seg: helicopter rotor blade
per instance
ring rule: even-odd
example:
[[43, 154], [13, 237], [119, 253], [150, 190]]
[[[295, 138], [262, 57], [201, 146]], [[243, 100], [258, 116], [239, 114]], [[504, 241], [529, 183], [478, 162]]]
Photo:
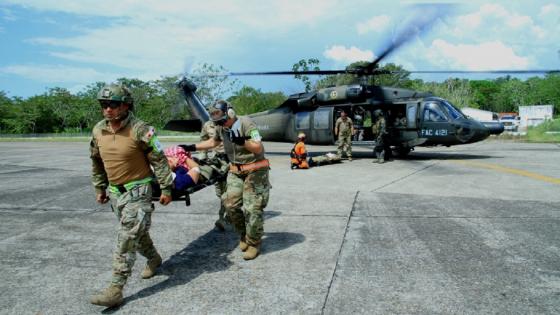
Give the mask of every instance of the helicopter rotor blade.
[[560, 73], [560, 69], [531, 69], [527, 70], [428, 70], [396, 71], [379, 71], [373, 74], [397, 74], [408, 73], [431, 74], [487, 74], [553, 74]]
[[421, 35], [428, 31], [437, 20], [449, 14], [454, 7], [454, 4], [419, 4], [414, 6], [416, 9], [415, 14], [410, 21], [394, 38], [391, 43], [379, 55], [376, 59], [365, 67], [365, 69], [368, 74], [375, 71], [374, 70], [380, 62], [403, 45], [416, 37]]
[[[426, 74], [507, 74], [541, 74], [560, 73], [560, 69], [540, 69], [518, 70], [428, 70], [394, 71], [379, 69], [373, 69], [366, 74], [374, 76], [376, 75], [399, 74], [405, 73]], [[252, 72], [236, 72], [213, 74], [192, 75], [195, 76], [248, 76], [271, 75], [325, 75], [348, 74], [362, 75], [365, 71], [364, 68], [354, 68], [356, 69], [334, 70], [320, 70], [298, 71], [274, 71]]]
[[331, 75], [348, 73], [348, 70], [310, 70], [308, 71], [277, 71], [255, 72], [232, 72], [227, 75], [238, 76], [262, 75]]
[[390, 74], [397, 73], [405, 73], [430, 74], [551, 74], [560, 73], [560, 69], [531, 69], [529, 70], [428, 70], [406, 71], [391, 71]]

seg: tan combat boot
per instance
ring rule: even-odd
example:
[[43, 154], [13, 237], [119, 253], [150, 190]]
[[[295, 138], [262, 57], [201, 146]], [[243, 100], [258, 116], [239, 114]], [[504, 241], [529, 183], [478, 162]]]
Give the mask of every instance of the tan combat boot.
[[141, 274], [142, 279], [147, 279], [152, 277], [156, 274], [156, 269], [162, 264], [162, 260], [161, 256], [157, 253], [156, 252], [156, 256], [149, 260], [148, 261], [144, 269]]
[[260, 247], [261, 243], [260, 241], [255, 241], [248, 239], [250, 240], [247, 240], [248, 247], [246, 251], [244, 252], [243, 257], [246, 260], [250, 260], [255, 259], [258, 255], [260, 251]]
[[245, 239], [245, 235], [242, 235], [239, 244], [239, 248], [240, 248], [242, 252], [244, 252], [248, 249], [249, 245], [246, 243]]
[[123, 286], [117, 285], [112, 285], [99, 294], [93, 295], [90, 300], [91, 303], [97, 305], [108, 307], [114, 307], [122, 304], [123, 300], [123, 293], [122, 295]]

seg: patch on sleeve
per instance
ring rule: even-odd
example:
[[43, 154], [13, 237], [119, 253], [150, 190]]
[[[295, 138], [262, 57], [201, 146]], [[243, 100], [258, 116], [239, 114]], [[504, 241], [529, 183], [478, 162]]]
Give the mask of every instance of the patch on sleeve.
[[153, 149], [154, 151], [158, 152], [162, 152], [163, 150], [163, 148], [158, 138], [154, 134], [150, 140], [150, 145]]
[[254, 129], [250, 131], [250, 136], [251, 140], [257, 142], [261, 142], [262, 138], [258, 130], [256, 129]]
[[163, 151], [163, 147], [160, 142], [156, 134], [155, 129], [155, 128], [150, 126], [148, 131], [145, 136], [146, 140], [151, 148], [155, 151], [157, 152], [161, 152]]

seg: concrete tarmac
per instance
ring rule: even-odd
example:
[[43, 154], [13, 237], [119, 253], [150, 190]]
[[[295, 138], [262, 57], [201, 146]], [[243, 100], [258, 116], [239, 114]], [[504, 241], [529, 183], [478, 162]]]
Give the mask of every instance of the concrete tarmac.
[[[13, 314], [383, 314], [560, 314], [560, 147], [555, 144], [532, 144], [489, 140], [481, 143], [447, 148], [418, 148], [406, 158], [374, 165], [369, 148], [354, 148], [355, 161], [303, 170], [290, 170], [288, 153], [292, 144], [267, 143], [266, 147], [271, 164], [271, 197], [265, 212], [265, 236], [261, 255], [255, 261], [244, 261], [237, 246], [238, 238], [230, 229], [222, 233], [214, 229], [219, 204], [212, 187], [192, 194], [192, 205], [187, 208], [181, 200], [166, 207], [157, 205], [150, 234], [165, 261], [156, 276], [145, 281], [139, 277], [146, 260], [139, 255], [125, 291], [125, 304], [113, 310], [88, 304], [91, 294], [107, 286], [111, 277], [111, 254], [115, 241], [117, 220], [108, 205], [96, 205], [90, 179], [90, 163], [87, 143], [0, 142], [0, 284], [0, 314]], [[335, 152], [335, 147], [307, 146], [312, 153]]]

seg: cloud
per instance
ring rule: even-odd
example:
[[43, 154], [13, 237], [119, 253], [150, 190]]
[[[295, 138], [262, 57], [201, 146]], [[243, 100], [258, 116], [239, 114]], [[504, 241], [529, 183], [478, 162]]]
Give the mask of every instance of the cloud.
[[110, 73], [102, 73], [94, 69], [90, 68], [76, 67], [60, 65], [14, 65], [0, 68], [0, 73], [11, 74], [42, 82], [53, 83], [74, 83], [78, 82], [83, 83], [90, 83], [93, 81], [112, 81], [119, 77], [119, 75]]
[[155, 0], [133, 1], [91, 0], [74, 1], [70, 0], [5, 0], [4, 2], [44, 11], [62, 12], [87, 16], [91, 16], [129, 18], [134, 20], [151, 21], [155, 20], [170, 21], [192, 21], [199, 23], [227, 25], [231, 28], [242, 26], [260, 27], [262, 29], [282, 29], [296, 27], [300, 24], [310, 24], [323, 17], [335, 15], [336, 11], [331, 9], [337, 4], [337, 0], [303, 0], [263, 1], [258, 0], [234, 1], [212, 0], [196, 1], [169, 0], [165, 1]]
[[220, 44], [226, 46], [237, 37], [226, 29], [213, 27], [192, 28], [154, 23], [148, 26], [140, 24], [117, 25], [109, 28], [101, 28], [92, 30], [82, 35], [68, 38], [37, 38], [30, 40], [31, 43], [52, 46], [56, 50], [49, 52], [53, 56], [72, 61], [108, 65], [140, 74], [145, 73], [172, 74], [181, 72], [185, 56], [194, 51], [202, 55], [207, 55]]
[[553, 15], [557, 17], [560, 16], [560, 6], [555, 4], [550, 3], [541, 7], [540, 14], [538, 15], [542, 17], [546, 16]]
[[459, 44], [455, 45], [441, 39], [438, 39], [433, 41], [428, 50], [428, 59], [435, 64], [445, 68], [454, 68], [458, 70], [485, 70], [508, 69], [527, 69], [529, 65], [529, 58], [516, 55], [512, 48], [505, 45], [499, 41], [487, 42], [475, 45]]
[[476, 12], [456, 17], [452, 22], [455, 26], [450, 29], [449, 33], [456, 37], [463, 38], [484, 38], [489, 39], [489, 37], [498, 38], [510, 38], [514, 37], [517, 39], [522, 38], [525, 40], [533, 40], [535, 36], [540, 39], [544, 39], [547, 34], [546, 30], [541, 27], [535, 22], [531, 16], [519, 14], [509, 10], [499, 4], [483, 4]]
[[391, 18], [387, 15], [379, 15], [375, 16], [368, 20], [357, 24], [356, 27], [359, 34], [363, 34], [371, 32], [375, 32], [380, 33], [384, 31], [389, 25]]
[[76, 63], [95, 64], [92, 66], [108, 66], [122, 72], [122, 76], [133, 76], [144, 79], [153, 79], [163, 75], [175, 75], [184, 71], [185, 56], [208, 61], [223, 59], [225, 55], [247, 55], [246, 50], [251, 48], [246, 45], [248, 38], [268, 38], [290, 30], [311, 26], [318, 21], [337, 14], [332, 8], [336, 4], [336, 0], [292, 0], [263, 2], [256, 0], [249, 0], [244, 2], [215, 0], [195, 1], [162, 1], [150, 0], [134, 2], [128, 1], [92, 0], [73, 1], [67, 0], [6, 0], [7, 3], [52, 14], [58, 12], [89, 17], [104, 17], [104, 24], [95, 27], [81, 28], [77, 24], [73, 29], [74, 35], [78, 29], [79, 35], [30, 38], [25, 41], [38, 46], [46, 46], [48, 55]]
[[11, 22], [12, 21], [16, 21], [17, 19], [17, 18], [13, 12], [12, 11], [12, 10], [5, 8], [0, 8], [0, 15], [2, 20]]
[[339, 45], [335, 45], [328, 49], [323, 52], [323, 55], [327, 58], [346, 65], [358, 61], [369, 61], [373, 60], [374, 56], [373, 52], [366, 50], [361, 50], [353, 46], [349, 48]]

